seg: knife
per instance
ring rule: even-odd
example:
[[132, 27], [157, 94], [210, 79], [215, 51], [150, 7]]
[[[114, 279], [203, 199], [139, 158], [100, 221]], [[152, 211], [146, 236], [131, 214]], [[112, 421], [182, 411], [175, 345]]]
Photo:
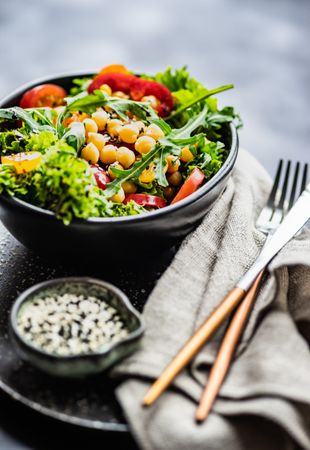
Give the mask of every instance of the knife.
[[310, 182], [303, 192], [300, 197], [269, 240], [267, 245], [263, 249], [258, 257], [251, 267], [239, 281], [236, 286], [246, 291], [250, 288], [253, 282], [262, 269], [266, 267], [271, 260], [284, 246], [292, 237], [294, 237], [310, 218]]
[[268, 264], [272, 259], [284, 246], [305, 224], [310, 218], [310, 182], [297, 201], [263, 249], [260, 254], [247, 272], [242, 277], [233, 289], [227, 294], [219, 305], [194, 333], [164, 370], [160, 376], [151, 387], [143, 399], [143, 406], [150, 406], [166, 389], [177, 375], [191, 360], [232, 311], [241, 301], [258, 275]]

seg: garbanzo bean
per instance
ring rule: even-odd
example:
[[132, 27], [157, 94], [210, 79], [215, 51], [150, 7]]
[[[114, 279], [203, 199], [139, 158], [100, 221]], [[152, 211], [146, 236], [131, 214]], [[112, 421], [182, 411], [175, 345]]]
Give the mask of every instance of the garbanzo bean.
[[109, 114], [105, 111], [102, 109], [100, 109], [98, 110], [92, 114], [92, 118], [96, 123], [99, 131], [103, 131], [104, 130], [106, 125], [109, 118]]
[[87, 118], [83, 120], [83, 122], [85, 129], [86, 135], [91, 132], [96, 133], [98, 132], [98, 127], [96, 123], [93, 119], [89, 118]]
[[137, 191], [137, 187], [136, 184], [130, 181], [126, 181], [122, 183], [122, 187], [125, 193], [128, 194], [135, 193]]
[[112, 91], [111, 87], [107, 84], [104, 84], [100, 86], [100, 90], [101, 90], [110, 96], [112, 95]]
[[156, 140], [160, 139], [164, 137], [164, 133], [158, 125], [154, 124], [150, 124], [146, 129], [145, 131], [145, 135], [153, 138]]
[[125, 197], [125, 193], [123, 189], [124, 188], [120, 188], [120, 190], [110, 198], [110, 200], [116, 203], [122, 203], [124, 201]]
[[116, 91], [112, 93], [112, 96], [115, 97], [120, 98], [127, 99], [130, 97], [122, 91]]
[[105, 145], [106, 141], [105, 137], [101, 134], [99, 133], [89, 132], [87, 138], [87, 143], [92, 143], [97, 147], [99, 151], [101, 151]]
[[81, 157], [87, 161], [92, 164], [97, 164], [97, 163], [99, 159], [99, 151], [97, 147], [92, 143], [88, 143], [82, 150], [81, 153]]
[[100, 151], [100, 161], [105, 164], [111, 164], [115, 162], [116, 161], [116, 157], [117, 147], [113, 145], [109, 144], [107, 145], [105, 145]]
[[132, 123], [126, 124], [120, 128], [119, 133], [119, 137], [123, 142], [128, 143], [135, 143], [138, 137], [139, 133], [139, 128], [134, 122]]
[[158, 105], [158, 100], [155, 96], [151, 95], [147, 96], [142, 97], [141, 101], [144, 102], [148, 102], [153, 109], [156, 109]]
[[176, 156], [172, 155], [168, 155], [166, 158], [166, 160], [168, 163], [168, 167], [167, 172], [170, 173], [174, 173], [174, 172], [178, 171], [180, 165], [180, 161]]
[[112, 119], [107, 122], [107, 130], [109, 134], [113, 137], [117, 137], [122, 126], [122, 121], [118, 119]]
[[119, 163], [125, 168], [129, 168], [135, 161], [135, 153], [131, 150], [126, 147], [122, 146], [123, 147], [119, 147], [116, 152], [116, 158]]
[[153, 148], [156, 143], [155, 139], [149, 136], [140, 136], [135, 143], [135, 150], [141, 154], [143, 154], [147, 153]]
[[145, 125], [142, 121], [138, 120], [137, 120], [133, 122], [138, 129], [139, 131], [139, 133], [144, 133], [145, 129]]
[[194, 157], [192, 153], [189, 148], [189, 147], [185, 146], [187, 147], [183, 147], [181, 151], [180, 158], [181, 161], [186, 163], [192, 160]]
[[108, 173], [111, 179], [113, 180], [117, 177], [116, 176], [111, 169], [114, 168], [121, 170], [125, 169], [124, 168], [121, 164], [115, 163], [114, 163], [110, 165], [108, 169]]
[[167, 178], [170, 185], [175, 186], [179, 186], [181, 184], [182, 180], [182, 176], [180, 172], [178, 171], [177, 171], [173, 173], [168, 175]]

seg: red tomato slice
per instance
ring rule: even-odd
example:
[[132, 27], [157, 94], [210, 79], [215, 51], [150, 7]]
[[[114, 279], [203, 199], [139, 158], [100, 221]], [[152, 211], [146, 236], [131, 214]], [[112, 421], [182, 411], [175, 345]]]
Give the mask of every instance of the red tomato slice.
[[20, 107], [24, 108], [43, 107], [56, 107], [61, 105], [64, 103], [63, 100], [67, 95], [66, 91], [60, 86], [53, 84], [44, 84], [35, 87], [25, 92], [20, 102]]
[[157, 208], [161, 208], [166, 206], [166, 201], [160, 197], [152, 195], [142, 194], [127, 194], [123, 203], [126, 204], [132, 200], [136, 202], [138, 205]]
[[198, 168], [196, 167], [191, 173], [186, 180], [172, 201], [171, 204], [173, 204], [185, 198], [195, 192], [202, 183], [203, 183], [205, 176], [202, 171]]
[[106, 189], [107, 185], [110, 181], [110, 179], [105, 170], [100, 167], [101, 166], [95, 165], [91, 165], [90, 168], [93, 173], [95, 179], [98, 187], [104, 190]]

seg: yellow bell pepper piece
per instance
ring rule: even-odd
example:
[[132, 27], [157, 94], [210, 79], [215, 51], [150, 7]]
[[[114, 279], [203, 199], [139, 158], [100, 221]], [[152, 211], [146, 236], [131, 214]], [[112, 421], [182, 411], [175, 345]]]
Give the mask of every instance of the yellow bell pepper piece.
[[24, 152], [6, 156], [6, 155], [1, 157], [1, 164], [13, 165], [17, 173], [20, 174], [32, 171], [40, 164], [42, 156], [41, 152], [32, 151], [28, 152]]

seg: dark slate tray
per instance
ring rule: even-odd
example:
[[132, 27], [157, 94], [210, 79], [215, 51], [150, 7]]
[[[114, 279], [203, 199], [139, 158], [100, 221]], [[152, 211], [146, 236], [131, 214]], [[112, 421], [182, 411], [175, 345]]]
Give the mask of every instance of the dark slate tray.
[[0, 385], [2, 389], [15, 399], [43, 414], [65, 422], [86, 427], [104, 430], [124, 432], [128, 431], [128, 427], [114, 393], [117, 381], [109, 379], [106, 373], [83, 380], [70, 380], [54, 378], [43, 373], [20, 360], [8, 336], [8, 325], [9, 315], [12, 303], [19, 293], [34, 284], [45, 280], [62, 276], [79, 275], [98, 277], [115, 284], [126, 293], [134, 306], [141, 312], [148, 296], [156, 281], [172, 259], [175, 249], [150, 261], [143, 261], [140, 267], [133, 262], [120, 267], [118, 263], [110, 263], [108, 255], [103, 254], [102, 262], [92, 266], [91, 255], [89, 261], [78, 261], [74, 267], [70, 264], [63, 263], [60, 255], [59, 261], [52, 261], [47, 258], [35, 254], [18, 243], [4, 228], [0, 223]]

